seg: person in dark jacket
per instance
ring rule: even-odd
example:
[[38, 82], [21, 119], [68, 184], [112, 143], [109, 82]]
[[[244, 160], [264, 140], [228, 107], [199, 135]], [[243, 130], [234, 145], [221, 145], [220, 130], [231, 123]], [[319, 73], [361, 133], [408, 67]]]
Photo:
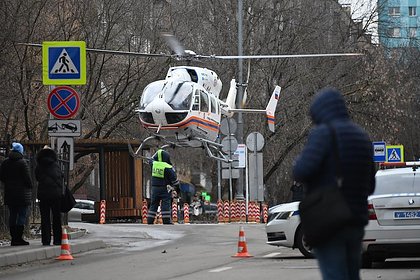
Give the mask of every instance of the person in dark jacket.
[[292, 194], [291, 202], [300, 201], [302, 201], [304, 194], [304, 188], [302, 184], [298, 182], [294, 181], [290, 189], [290, 190]]
[[61, 221], [61, 198], [63, 194], [63, 173], [58, 163], [56, 151], [48, 147], [44, 147], [37, 155], [37, 165], [35, 169], [35, 173], [38, 184], [38, 189], [37, 198], [39, 199], [39, 203], [41, 218], [41, 235], [42, 244], [46, 246], [50, 245], [51, 241], [51, 213], [52, 215], [53, 245], [61, 245], [62, 230]]
[[151, 204], [147, 216], [147, 220], [148, 224], [153, 224], [157, 211], [160, 201], [161, 203], [161, 212], [162, 216], [163, 224], [171, 224], [171, 211], [172, 189], [167, 186], [172, 186], [178, 194], [180, 190], [179, 183], [176, 173], [172, 166], [169, 153], [161, 149], [159, 149], [153, 157], [152, 166], [152, 178], [151, 183], [152, 187], [151, 194]]
[[0, 179], [4, 184], [4, 194], [5, 204], [8, 205], [9, 211], [9, 227], [11, 238], [11, 246], [26, 245], [30, 244], [23, 239], [23, 233], [28, 211], [32, 198], [32, 187], [33, 187], [30, 174], [29, 166], [27, 162], [23, 157], [24, 149], [20, 143], [14, 142], [8, 157], [3, 162], [0, 168]]
[[[342, 179], [342, 192], [354, 216], [354, 221], [336, 234], [332, 239], [314, 248], [314, 252], [319, 264], [323, 279], [360, 279], [359, 273], [361, 262], [362, 239], [364, 234], [364, 227], [368, 222], [367, 196], [373, 192], [375, 187], [374, 169], [372, 144], [366, 132], [355, 123], [351, 121], [342, 95], [335, 89], [329, 88], [323, 90], [316, 95], [310, 107], [310, 114], [315, 126], [311, 131], [308, 137], [307, 142], [303, 150], [296, 160], [293, 169], [294, 180], [304, 183], [308, 194], [314, 190], [334, 184], [336, 172], [336, 161], [334, 157], [334, 151], [332, 133], [335, 133]], [[333, 128], [332, 132], [329, 127]]]

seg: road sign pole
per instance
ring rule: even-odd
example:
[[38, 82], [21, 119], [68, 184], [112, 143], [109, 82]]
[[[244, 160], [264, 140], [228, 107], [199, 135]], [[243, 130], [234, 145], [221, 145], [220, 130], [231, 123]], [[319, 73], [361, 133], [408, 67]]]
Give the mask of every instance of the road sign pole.
[[[221, 168], [221, 164], [220, 160], [217, 160], [217, 179], [218, 177], [217, 187], [218, 201], [222, 199], [221, 183], [222, 179]], [[220, 136], [219, 139], [218, 143], [220, 144]]]
[[[243, 0], [238, 0], [238, 54], [239, 56], [243, 55], [243, 36], [242, 32], [243, 32], [242, 26], [243, 14]], [[239, 57], [238, 62], [238, 93], [236, 102], [237, 108], [241, 108], [242, 104], [243, 96], [243, 59]], [[238, 200], [244, 200], [244, 194], [243, 196], [244, 188], [243, 180], [244, 178], [244, 173], [242, 169], [243, 168], [239, 168], [239, 177], [237, 180], [236, 189], [236, 193], [235, 198]], [[237, 117], [238, 121], [238, 125], [237, 138], [239, 144], [244, 144], [243, 137], [243, 122], [242, 113], [238, 111], [238, 115]]]
[[248, 175], [249, 177], [248, 170], [248, 152], [246, 147], [245, 149], [245, 193], [246, 211], [246, 222], [248, 222], [249, 210], [249, 180]]

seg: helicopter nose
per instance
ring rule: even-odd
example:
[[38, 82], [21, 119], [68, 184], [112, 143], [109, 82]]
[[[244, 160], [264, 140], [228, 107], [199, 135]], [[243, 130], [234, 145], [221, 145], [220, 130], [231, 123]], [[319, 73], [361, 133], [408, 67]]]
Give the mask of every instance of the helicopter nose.
[[166, 111], [171, 110], [171, 107], [165, 102], [163, 98], [157, 98], [151, 102], [147, 107], [146, 110], [152, 113], [155, 124], [160, 125], [167, 125], [165, 114]]

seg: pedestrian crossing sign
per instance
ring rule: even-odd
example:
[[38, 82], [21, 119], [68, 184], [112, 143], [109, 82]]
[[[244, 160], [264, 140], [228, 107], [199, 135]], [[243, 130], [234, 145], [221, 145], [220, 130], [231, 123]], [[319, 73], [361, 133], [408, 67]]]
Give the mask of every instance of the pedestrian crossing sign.
[[82, 85], [86, 84], [86, 45], [84, 41], [47, 41], [42, 43], [43, 59], [43, 85]]
[[404, 149], [403, 145], [387, 145], [386, 148], [386, 156], [387, 162], [404, 162]]

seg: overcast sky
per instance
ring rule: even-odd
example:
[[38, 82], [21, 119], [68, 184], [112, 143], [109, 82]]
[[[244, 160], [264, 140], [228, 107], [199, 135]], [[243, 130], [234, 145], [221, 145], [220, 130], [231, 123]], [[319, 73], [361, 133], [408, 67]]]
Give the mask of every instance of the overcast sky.
[[370, 34], [372, 34], [372, 38], [373, 42], [378, 42], [377, 33], [377, 15], [369, 23], [369, 19], [372, 18], [371, 14], [376, 13], [376, 6], [377, 0], [339, 0], [339, 4], [351, 4], [351, 11], [353, 20], [358, 21], [362, 20], [364, 25], [364, 26], [369, 25], [367, 29], [368, 29]]

